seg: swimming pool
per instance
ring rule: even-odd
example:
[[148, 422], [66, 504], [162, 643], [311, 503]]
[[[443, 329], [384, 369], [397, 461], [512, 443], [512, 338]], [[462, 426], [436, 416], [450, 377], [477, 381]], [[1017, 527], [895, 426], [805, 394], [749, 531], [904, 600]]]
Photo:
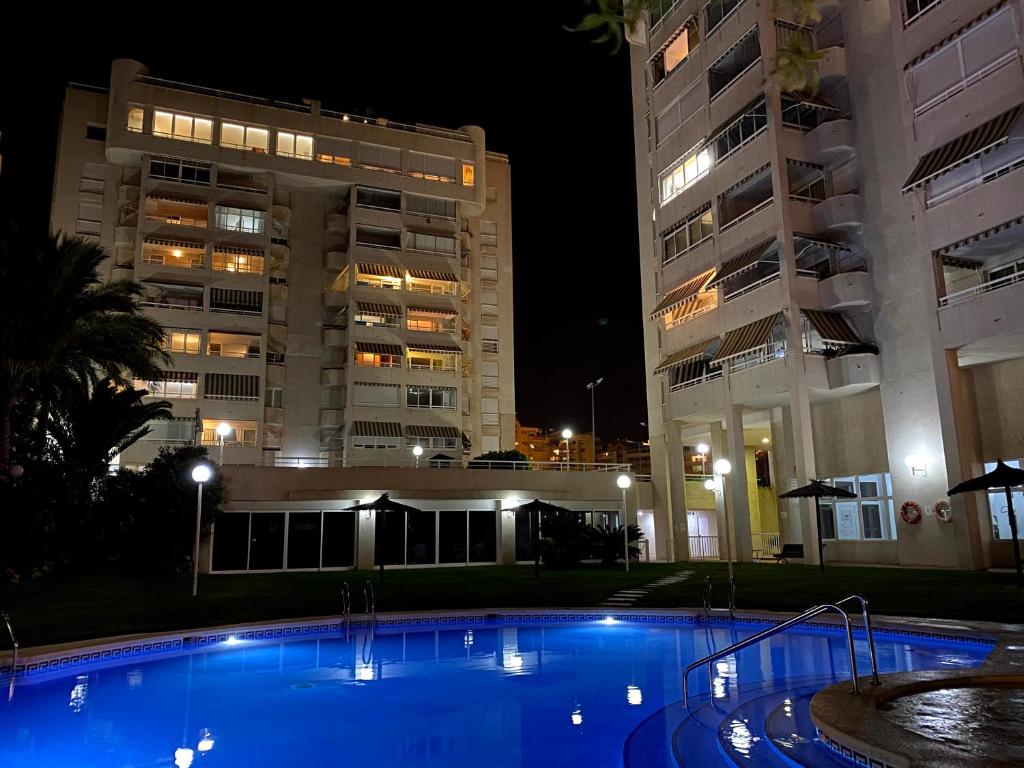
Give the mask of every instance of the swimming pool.
[[[478, 618], [463, 624], [352, 632], [348, 639], [338, 631], [284, 640], [227, 639], [188, 651], [129, 659], [97, 668], [85, 666], [18, 682], [12, 701], [0, 705], [0, 764], [7, 768], [137, 768], [163, 766], [218, 768], [373, 766], [622, 766], [624, 743], [645, 756], [641, 735], [669, 744], [677, 728], [664, 714], [680, 712], [680, 671], [688, 662], [764, 628], [759, 623], [698, 625], [692, 620], [653, 624], [610, 619], [559, 623], [556, 617], [520, 621]], [[782, 633], [715, 665], [714, 694], [726, 711], [742, 703], [744, 692], [772, 686], [817, 687], [850, 676], [844, 637], [837, 631], [807, 627]], [[878, 633], [875, 640], [882, 672], [971, 667], [980, 663], [991, 649], [988, 645]], [[702, 747], [696, 764], [728, 764], [724, 755], [710, 755]], [[705, 675], [693, 675], [696, 690], [707, 701]], [[664, 754], [630, 762], [657, 765]], [[866, 647], [858, 641], [858, 661], [867, 664]]]

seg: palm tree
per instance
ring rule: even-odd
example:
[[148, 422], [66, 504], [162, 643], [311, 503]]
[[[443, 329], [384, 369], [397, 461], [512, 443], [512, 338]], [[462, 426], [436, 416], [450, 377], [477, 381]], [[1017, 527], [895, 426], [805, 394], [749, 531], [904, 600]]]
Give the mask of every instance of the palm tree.
[[41, 454], [50, 425], [52, 405], [74, 386], [90, 392], [104, 377], [119, 385], [127, 383], [132, 373], [144, 378], [157, 375], [157, 365], [170, 360], [162, 348], [164, 334], [160, 325], [142, 314], [136, 299], [143, 293], [140, 284], [129, 281], [100, 282], [99, 266], [108, 256], [100, 246], [82, 238], [58, 233], [37, 237], [7, 227], [0, 237], [0, 478], [7, 478], [11, 462], [11, 420], [14, 409], [30, 409], [35, 420], [35, 452]]
[[[621, 527], [590, 526], [588, 530], [592, 555], [601, 559], [603, 565], [612, 565], [625, 554], [625, 533]], [[645, 537], [640, 528], [634, 524], [629, 524], [627, 528], [629, 541], [629, 555], [631, 560], [639, 558], [640, 550], [639, 546], [634, 546], [634, 542], [638, 542]]]

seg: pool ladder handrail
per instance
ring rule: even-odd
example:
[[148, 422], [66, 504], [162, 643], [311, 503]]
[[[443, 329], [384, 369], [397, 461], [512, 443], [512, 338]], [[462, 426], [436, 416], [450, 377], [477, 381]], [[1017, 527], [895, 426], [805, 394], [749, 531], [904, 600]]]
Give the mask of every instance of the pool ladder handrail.
[[[709, 622], [713, 609], [711, 603], [712, 584], [710, 576], [706, 576], [705, 581], [702, 602], [702, 617], [705, 622]], [[728, 608], [730, 620], [735, 620], [735, 604], [736, 586], [734, 578], [730, 578], [729, 585], [729, 597]]]
[[10, 669], [9, 701], [13, 698], [19, 651], [19, 643], [8, 612], [0, 612], [0, 616], [6, 627], [12, 646], [12, 651]]
[[376, 621], [376, 607], [374, 587], [371, 581], [367, 580], [364, 585], [363, 591], [366, 608], [365, 613], [370, 614], [371, 620], [371, 629], [375, 627]]
[[343, 581], [341, 590], [342, 610], [344, 626], [345, 626], [346, 638], [348, 637], [351, 618], [351, 594], [349, 585], [347, 581]]
[[709, 691], [713, 692], [713, 680], [712, 663], [794, 626], [809, 620], [823, 613], [831, 611], [838, 613], [842, 616], [846, 630], [851, 667], [852, 694], [860, 694], [858, 679], [852, 624], [849, 613], [840, 606], [854, 600], [859, 601], [864, 619], [872, 671], [872, 685], [880, 685], [868, 604], [862, 596], [852, 595], [833, 603], [825, 603], [815, 606], [792, 618], [762, 631], [691, 663], [684, 669], [682, 680], [684, 707], [688, 709], [688, 676], [690, 672], [706, 664], [708, 669]]

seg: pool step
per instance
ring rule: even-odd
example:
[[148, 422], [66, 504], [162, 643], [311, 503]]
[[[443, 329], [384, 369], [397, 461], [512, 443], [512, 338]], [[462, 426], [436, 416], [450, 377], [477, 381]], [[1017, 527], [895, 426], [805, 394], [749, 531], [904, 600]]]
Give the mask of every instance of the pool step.
[[789, 699], [789, 703], [782, 703], [769, 713], [764, 725], [766, 735], [772, 747], [787, 760], [798, 765], [828, 766], [838, 768], [848, 768], [851, 763], [820, 742], [810, 716], [810, 703], [815, 691], [806, 691]]

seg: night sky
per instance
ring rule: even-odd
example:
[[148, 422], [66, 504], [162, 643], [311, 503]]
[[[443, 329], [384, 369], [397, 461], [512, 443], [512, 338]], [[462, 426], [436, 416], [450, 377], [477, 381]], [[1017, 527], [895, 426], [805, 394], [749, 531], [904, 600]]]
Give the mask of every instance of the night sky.
[[[123, 56], [144, 62], [154, 76], [293, 102], [320, 98], [325, 108], [450, 127], [476, 123], [485, 129], [489, 149], [509, 154], [512, 169], [513, 243], [515, 291], [516, 401], [520, 420], [531, 425], [590, 430], [590, 398], [585, 384], [603, 375], [597, 398], [598, 435], [646, 438], [645, 400], [628, 57], [563, 28], [577, 22], [586, 7], [578, 0], [539, 3], [348, 3], [294, 6], [296, 24], [281, 20], [288, 6], [239, 6], [234, 16], [209, 25], [208, 6], [197, 5], [195, 24], [176, 12], [149, 18], [138, 5], [127, 11], [133, 28], [113, 30], [100, 19], [66, 22], [63, 28], [26, 23], [7, 32], [29, 46], [3, 51], [5, 97], [0, 107], [3, 161], [0, 196], [4, 214], [28, 226], [45, 226], [48, 216], [60, 106], [66, 81], [108, 85], [110, 60]], [[45, 28], [47, 36], [34, 41], [23, 36], [23, 29]]]

